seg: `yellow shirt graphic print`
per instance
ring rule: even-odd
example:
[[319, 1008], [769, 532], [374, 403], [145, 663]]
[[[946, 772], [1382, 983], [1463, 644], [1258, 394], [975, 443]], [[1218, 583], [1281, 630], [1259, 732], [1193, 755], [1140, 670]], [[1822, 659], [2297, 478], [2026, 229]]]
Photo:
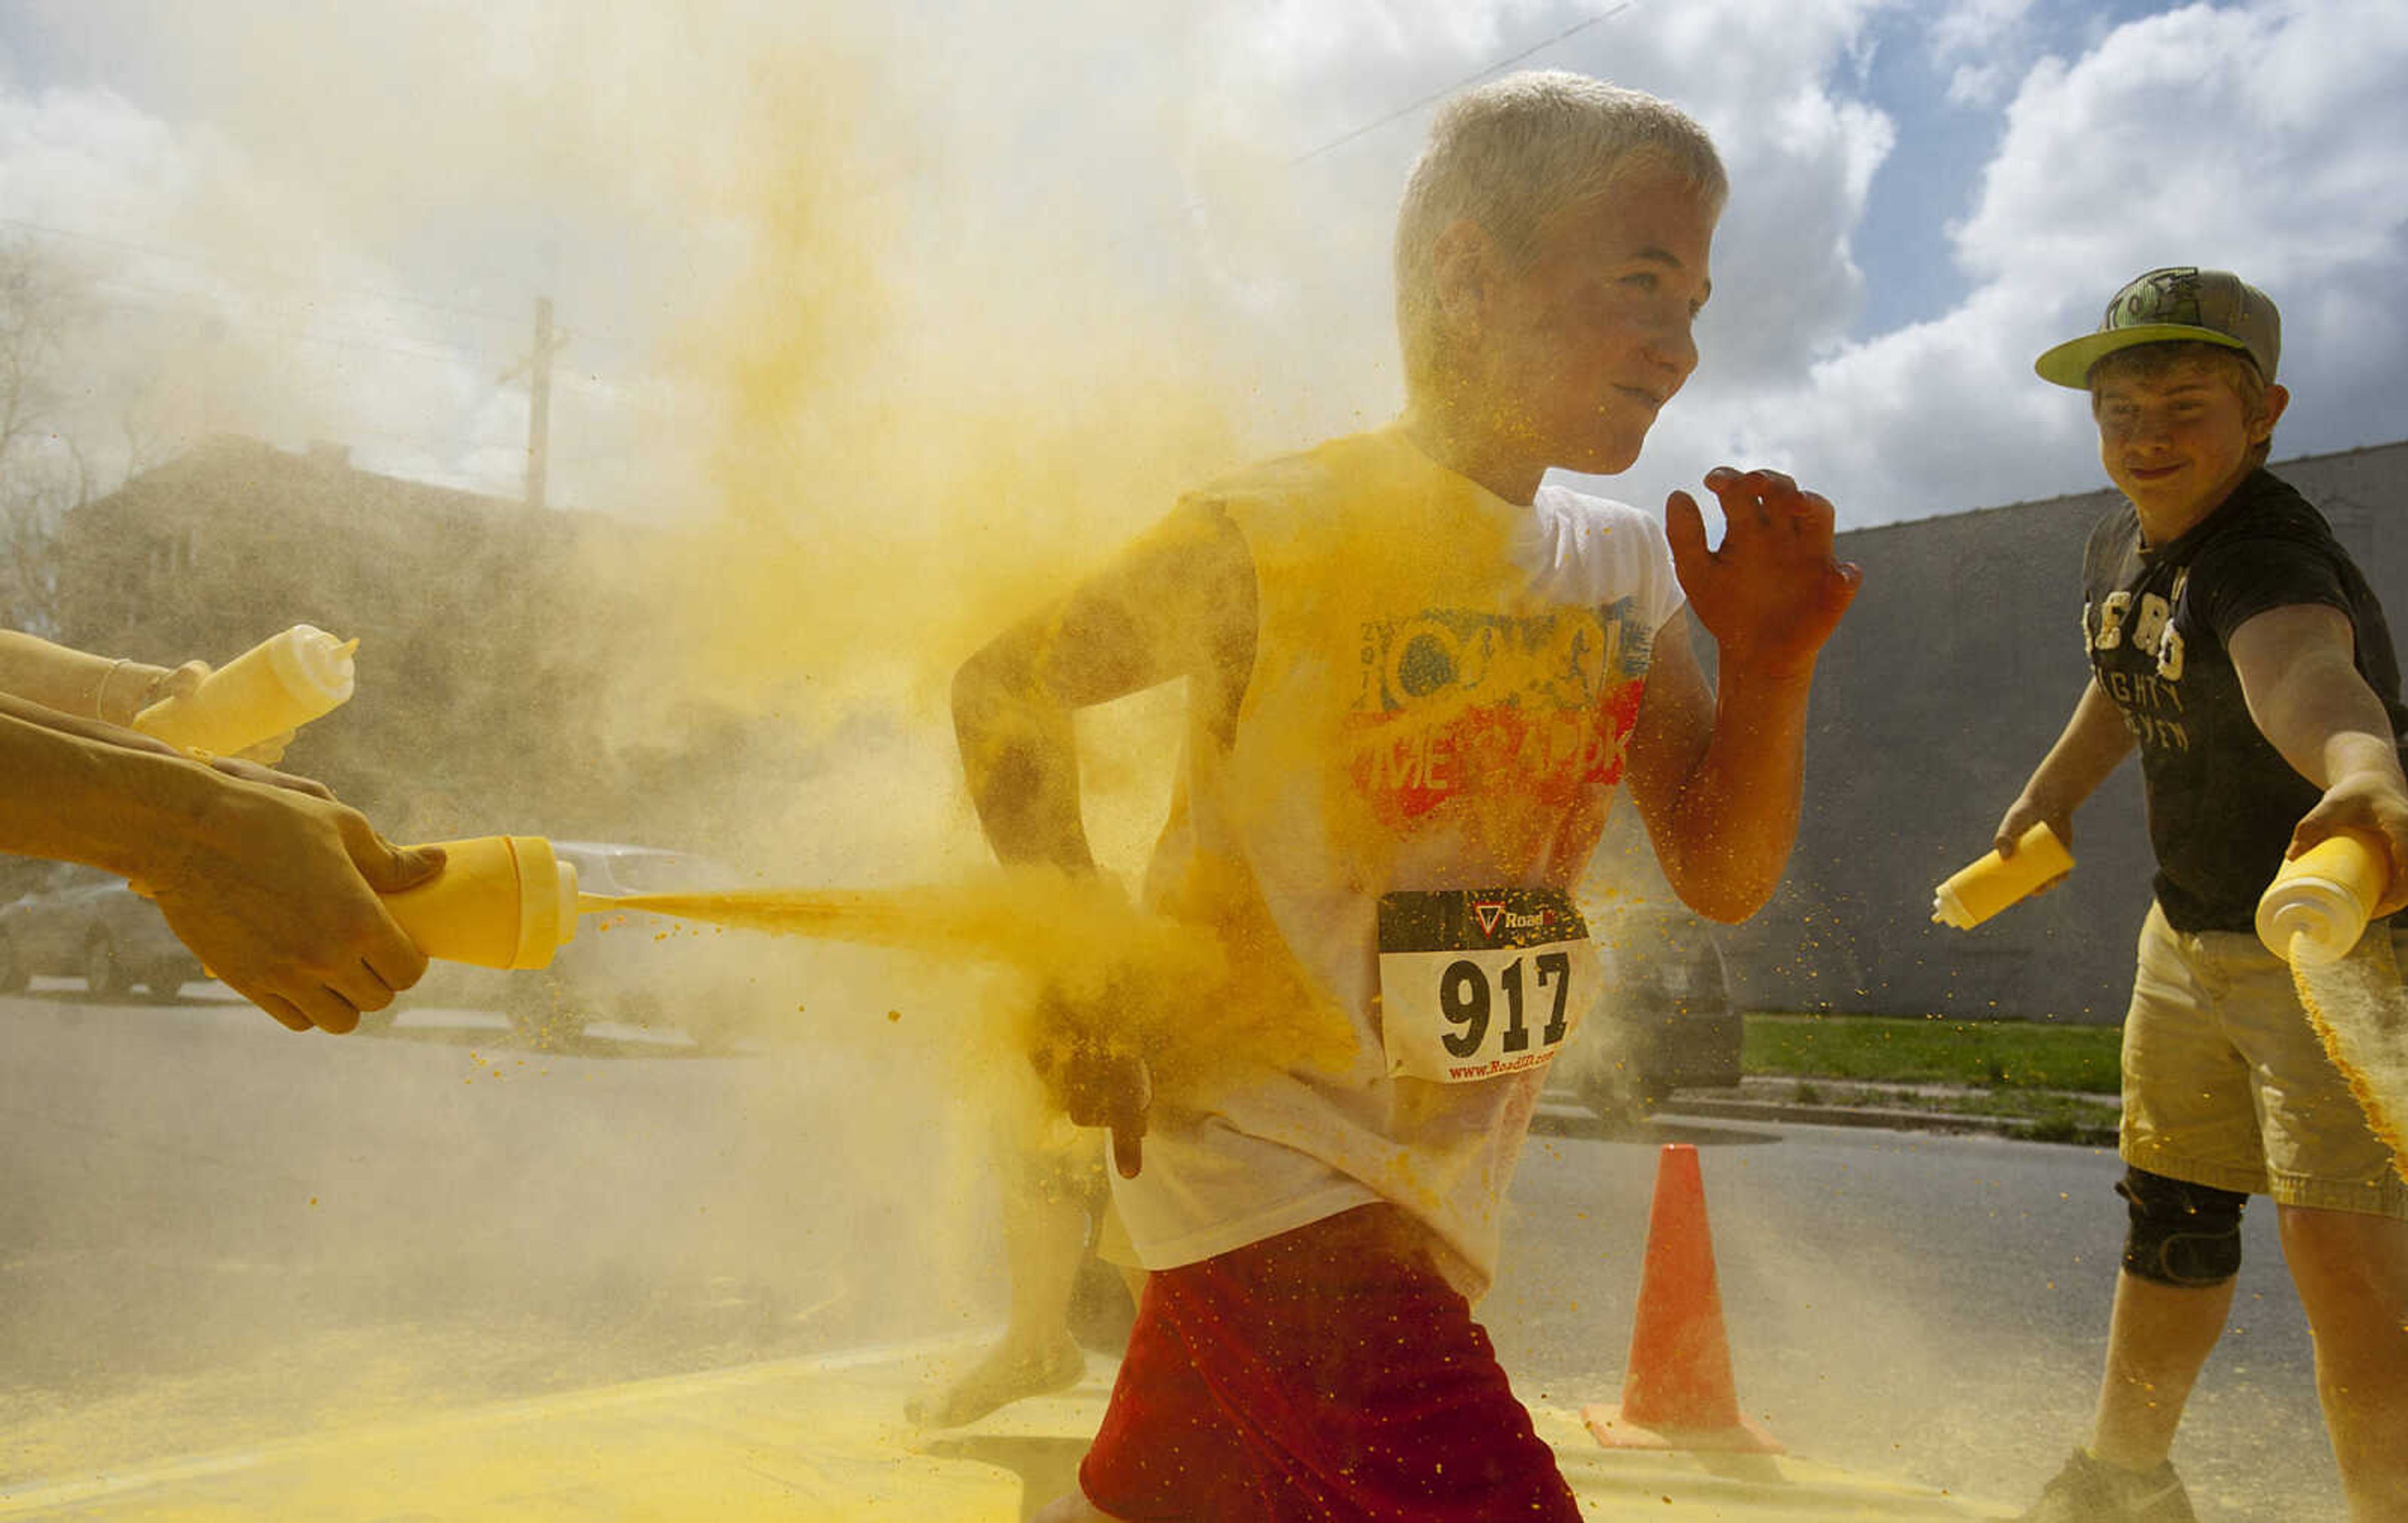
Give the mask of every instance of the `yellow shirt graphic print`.
[[1440, 609], [1364, 628], [1362, 686], [1350, 722], [1350, 769], [1358, 789], [1390, 827], [1400, 827], [1459, 796], [1507, 790], [1542, 811], [1556, 812], [1620, 781], [1625, 741], [1636, 719], [1644, 680], [1622, 665], [1622, 624], [1602, 611], [1561, 608], [1521, 616]]
[[1411, 841], [1451, 834], [1473, 844], [1455, 886], [1520, 882], [1533, 867], [1582, 857], [1598, 837], [1638, 713], [1658, 610], [1627, 596], [1599, 606], [1540, 593], [1525, 558], [1536, 517], [1436, 467], [1392, 434], [1331, 448], [1312, 493], [1234, 501], [1264, 588], [1257, 674], [1240, 718], [1255, 734], [1257, 776], [1282, 792], [1301, 776], [1321, 777], [1331, 843], [1375, 880]]

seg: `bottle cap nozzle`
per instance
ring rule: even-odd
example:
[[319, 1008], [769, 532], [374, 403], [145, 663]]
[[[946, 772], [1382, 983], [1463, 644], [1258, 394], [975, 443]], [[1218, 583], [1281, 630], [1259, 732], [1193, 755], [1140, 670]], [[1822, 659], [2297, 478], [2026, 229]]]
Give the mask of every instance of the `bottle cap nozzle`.
[[577, 932], [581, 897], [577, 868], [573, 862], [555, 857], [557, 875], [557, 890], [558, 942], [564, 944], [574, 940]]
[[2307, 891], [2279, 897], [2271, 895], [2261, 908], [2259, 937], [2262, 943], [2294, 966], [2323, 966], [2340, 960], [2356, 941], [2364, 923], [2351, 912], [2356, 907], [2335, 901], [2329, 884], [2310, 884]]
[[1960, 929], [1970, 929], [1975, 923], [1956, 893], [1949, 884], [1943, 884], [1935, 888], [1931, 919], [1935, 923]]
[[2295, 965], [2320, 966], [2339, 960], [2357, 943], [2384, 891], [2388, 867], [2387, 855], [2355, 835], [2344, 833], [2329, 838], [2284, 864], [2259, 900], [2255, 919], [2259, 940], [2272, 952]]

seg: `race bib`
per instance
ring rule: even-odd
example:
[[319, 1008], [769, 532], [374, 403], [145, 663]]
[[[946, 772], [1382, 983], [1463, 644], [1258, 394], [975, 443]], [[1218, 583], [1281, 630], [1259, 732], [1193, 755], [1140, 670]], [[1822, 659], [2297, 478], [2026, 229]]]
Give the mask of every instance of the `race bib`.
[[1600, 991], [1601, 969], [1583, 917], [1563, 890], [1513, 888], [1481, 891], [1398, 892], [1382, 897], [1378, 916], [1383, 1029], [1389, 1073], [1444, 1083], [1482, 1081], [1549, 1061]]

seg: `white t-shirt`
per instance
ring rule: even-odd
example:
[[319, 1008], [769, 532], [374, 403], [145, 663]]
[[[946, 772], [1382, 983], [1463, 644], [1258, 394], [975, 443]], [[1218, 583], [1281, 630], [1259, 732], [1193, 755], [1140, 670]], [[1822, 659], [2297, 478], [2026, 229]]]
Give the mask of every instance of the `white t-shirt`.
[[[1474, 1298], [1494, 1279], [1501, 1200], [1544, 1075], [1547, 1042], [1567, 1035], [1557, 978], [1545, 938], [1487, 953], [1402, 941], [1427, 905], [1455, 905], [1458, 921], [1498, 922], [1578, 884], [1616, 790], [1656, 634], [1684, 602], [1660, 525], [1632, 508], [1551, 486], [1519, 509], [1431, 462], [1393, 428], [1272, 463], [1200, 494], [1238, 524], [1256, 565], [1259, 620], [1254, 671], [1230, 740], [1193, 722], [1178, 803], [1150, 874], [1149, 895], [1166, 912], [1218, 925], [1268, 987], [1292, 986], [1298, 1021], [1344, 1022], [1347, 1061], [1329, 1068], [1268, 1064], [1188, 1114], [1156, 1118], [1138, 1179], [1114, 1181], [1115, 1201], [1140, 1263], [1155, 1270], [1193, 1262], [1370, 1201], [1394, 1201], [1434, 1229], [1450, 1280]], [[1390, 1042], [1392, 1022], [1459, 1049], [1477, 1016], [1483, 1042], [1468, 1066], [1413, 1069]], [[1518, 1034], [1525, 1044], [1508, 1058], [1491, 1056]], [[1383, 959], [1383, 938], [1413, 950]]]

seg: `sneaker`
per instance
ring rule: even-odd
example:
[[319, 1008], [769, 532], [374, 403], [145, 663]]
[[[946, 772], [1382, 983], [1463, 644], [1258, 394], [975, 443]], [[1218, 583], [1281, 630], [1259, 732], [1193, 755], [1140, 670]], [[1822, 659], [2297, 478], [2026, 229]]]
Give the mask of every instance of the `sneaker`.
[[2046, 1486], [2034, 1507], [2021, 1515], [2016, 1523], [2197, 1523], [2184, 1486], [2168, 1460], [2149, 1472], [2137, 1473], [2098, 1459], [2078, 1447], [2064, 1467]]

